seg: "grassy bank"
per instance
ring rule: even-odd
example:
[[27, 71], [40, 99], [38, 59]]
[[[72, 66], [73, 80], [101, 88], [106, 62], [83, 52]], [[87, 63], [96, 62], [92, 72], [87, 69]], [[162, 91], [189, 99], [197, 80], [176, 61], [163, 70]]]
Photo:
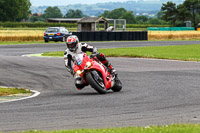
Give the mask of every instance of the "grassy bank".
[[134, 127], [116, 128], [98, 129], [83, 129], [71, 130], [53, 131], [39, 131], [35, 130], [33, 131], [19, 132], [22, 133], [56, 133], [199, 133], [200, 131], [200, 125], [194, 124], [178, 124], [176, 125], [172, 125], [160, 126], [156, 126], [138, 127]]
[[[157, 46], [141, 47], [123, 48], [104, 49], [99, 49], [99, 52], [101, 52], [105, 54], [106, 56], [111, 57], [130, 57], [149, 58], [166, 59], [175, 60], [194, 61], [200, 61], [200, 44], [195, 44], [197, 45], [187, 45], [169, 46]], [[59, 51], [55, 52], [48, 52], [41, 55], [45, 56], [58, 56], [63, 57], [64, 52], [62, 51]]]
[[0, 87], [0, 98], [1, 96], [5, 96], [17, 94], [32, 93], [28, 90], [24, 89], [12, 88], [8, 88]]

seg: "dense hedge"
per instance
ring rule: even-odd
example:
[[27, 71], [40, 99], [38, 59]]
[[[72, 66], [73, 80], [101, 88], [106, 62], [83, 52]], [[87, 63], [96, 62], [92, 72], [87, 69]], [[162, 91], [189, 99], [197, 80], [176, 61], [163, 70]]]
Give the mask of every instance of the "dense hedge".
[[70, 28], [77, 27], [77, 23], [70, 24], [68, 23], [55, 23], [39, 22], [35, 23], [23, 22], [0, 22], [0, 27], [6, 28], [10, 28], [25, 27], [33, 27], [31, 28], [40, 27], [44, 27], [42, 28], [47, 27], [57, 27], [62, 26]]
[[[169, 25], [160, 25], [146, 24], [126, 24], [126, 28], [142, 28], [155, 27], [172, 27]], [[102, 28], [104, 27], [104, 24], [99, 24], [99, 27]], [[122, 28], [122, 25], [117, 24], [117, 27], [121, 26]], [[113, 26], [113, 24], [110, 24], [110, 26]]]
[[169, 25], [160, 25], [146, 24], [126, 24], [126, 28], [141, 28], [154, 27], [172, 27]]
[[[73, 24], [67, 23], [55, 23], [39, 22], [35, 23], [25, 22], [0, 22], [0, 27], [6, 28], [10, 28], [25, 27], [34, 27], [32, 28], [39, 27], [44, 27], [42, 28], [48, 27], [52, 27], [63, 26], [69, 28], [77, 28], [77, 23], [71, 23]], [[160, 25], [144, 24], [128, 24], [127, 23], [126, 28], [140, 28], [155, 27], [171, 27], [168, 25]], [[101, 24], [98, 26], [102, 27], [105, 25], [103, 24], [104, 25]]]

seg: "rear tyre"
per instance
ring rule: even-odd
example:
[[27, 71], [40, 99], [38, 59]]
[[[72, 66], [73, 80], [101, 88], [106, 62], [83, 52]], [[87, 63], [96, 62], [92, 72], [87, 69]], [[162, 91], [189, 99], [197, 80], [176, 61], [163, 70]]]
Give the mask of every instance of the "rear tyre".
[[107, 91], [104, 84], [104, 80], [102, 78], [98, 73], [98, 72], [94, 70], [89, 72], [88, 72], [86, 76], [86, 79], [87, 81], [91, 86], [93, 88], [99, 93], [101, 94], [105, 94]]
[[47, 39], [45, 39], [45, 43], [48, 43], [50, 41]]
[[110, 89], [113, 90], [114, 92], [118, 92], [121, 91], [122, 87], [122, 84], [118, 77], [115, 77], [115, 85]]

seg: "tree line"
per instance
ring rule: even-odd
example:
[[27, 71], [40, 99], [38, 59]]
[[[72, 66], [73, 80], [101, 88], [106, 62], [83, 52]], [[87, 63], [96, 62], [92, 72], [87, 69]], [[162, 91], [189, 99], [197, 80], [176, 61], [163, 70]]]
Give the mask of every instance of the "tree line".
[[163, 24], [161, 25], [169, 24], [167, 22], [157, 18], [148, 17], [143, 15], [139, 16], [135, 16], [133, 12], [131, 11], [127, 11], [126, 9], [122, 8], [119, 8], [115, 9], [111, 11], [104, 11], [104, 13], [98, 16], [101, 17], [113, 19], [126, 19], [126, 23], [131, 24]]
[[31, 4], [29, 0], [0, 0], [0, 21], [12, 21], [10, 22], [22, 21], [24, 19], [28, 19], [29, 16], [31, 12], [30, 9]]
[[[103, 11], [105, 12], [97, 17], [101, 17], [113, 19], [126, 19], [127, 24], [160, 24], [164, 25], [169, 23], [157, 18], [150, 18], [146, 16], [135, 16], [132, 11], [127, 11], [126, 9], [122, 8], [118, 8], [111, 11]], [[41, 21], [45, 21], [47, 17], [48, 18], [76, 18], [89, 17], [81, 12], [83, 11], [77, 9], [77, 10], [70, 9], [63, 17], [63, 15], [58, 7], [54, 6], [56, 7], [49, 7], [45, 10], [43, 15], [39, 16], [33, 16], [30, 18], [31, 22]]]
[[30, 20], [31, 22], [42, 21], [44, 22], [47, 18], [77, 18], [88, 17], [88, 16], [83, 14], [81, 10], [78, 9], [76, 10], [71, 9], [69, 10], [68, 11], [63, 17], [63, 14], [62, 14], [60, 9], [56, 6], [52, 7], [51, 6], [47, 8], [46, 9], [44, 12], [44, 14], [37, 16], [39, 15], [32, 15], [30, 18]]
[[170, 23], [171, 25], [176, 26], [183, 26], [184, 21], [192, 21], [193, 26], [196, 26], [200, 21], [200, 0], [185, 0], [182, 4], [176, 5], [177, 4], [170, 1], [171, 2], [168, 2], [161, 7], [161, 11], [159, 13], [159, 18]]
[[[126, 19], [127, 24], [169, 24], [175, 26], [183, 26], [184, 21], [192, 21], [193, 25], [196, 26], [200, 20], [200, 0], [185, 0], [182, 4], [176, 5], [176, 3], [170, 2], [170, 1], [165, 4], [162, 5], [161, 10], [157, 15], [157, 17], [151, 18], [153, 17], [141, 16], [135, 16], [134, 13], [123, 8], [118, 8], [111, 11], [106, 11], [105, 9], [105, 12], [98, 16], [101, 17], [113, 19]], [[42, 15], [34, 15], [34, 14], [30, 16], [31, 13], [30, 8], [31, 5], [30, 0], [0, 0], [0, 21], [3, 22], [9, 21], [12, 22], [19, 22], [23, 20], [28, 20], [32, 22], [36, 22], [39, 21], [43, 22], [48, 18], [77, 18], [88, 17], [87, 15], [83, 14], [81, 10], [75, 10], [71, 9], [67, 11], [68, 12], [64, 15], [62, 14], [60, 9], [56, 6], [52, 7], [51, 6], [46, 9]]]

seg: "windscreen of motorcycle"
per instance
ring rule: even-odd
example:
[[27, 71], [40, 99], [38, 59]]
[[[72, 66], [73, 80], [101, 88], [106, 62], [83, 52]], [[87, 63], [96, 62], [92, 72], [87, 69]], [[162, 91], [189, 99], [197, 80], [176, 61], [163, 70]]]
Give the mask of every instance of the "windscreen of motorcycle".
[[81, 64], [83, 60], [83, 54], [78, 54], [75, 56], [75, 60], [77, 65], [81, 65]]

